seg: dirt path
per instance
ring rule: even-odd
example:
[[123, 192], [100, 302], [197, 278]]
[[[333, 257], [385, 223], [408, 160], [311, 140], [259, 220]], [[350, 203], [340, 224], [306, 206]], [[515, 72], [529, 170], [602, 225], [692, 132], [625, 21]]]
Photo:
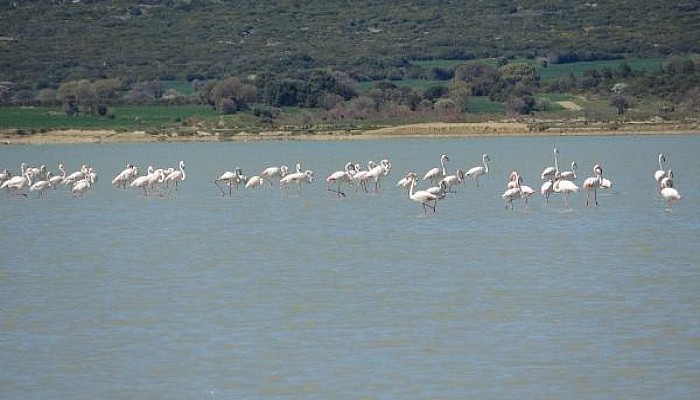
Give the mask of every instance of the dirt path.
[[571, 101], [560, 101], [556, 103], [560, 105], [564, 108], [570, 111], [578, 111], [582, 109], [582, 107], [575, 103]]

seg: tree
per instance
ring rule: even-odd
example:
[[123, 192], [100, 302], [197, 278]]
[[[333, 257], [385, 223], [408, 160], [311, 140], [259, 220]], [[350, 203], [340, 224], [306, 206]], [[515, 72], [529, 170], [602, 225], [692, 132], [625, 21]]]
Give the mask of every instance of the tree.
[[448, 94], [450, 92], [446, 86], [434, 85], [436, 86], [431, 86], [425, 89], [423, 93], [423, 97], [428, 100], [433, 101]]
[[210, 97], [210, 102], [213, 103], [218, 111], [225, 114], [231, 114], [246, 108], [255, 98], [257, 93], [256, 88], [252, 85], [244, 83], [237, 77], [230, 77], [214, 84], [211, 90]]
[[622, 115], [630, 106], [630, 103], [624, 95], [616, 94], [618, 95], [614, 95], [611, 99], [610, 104], [616, 108], [617, 112], [618, 115]]
[[531, 114], [536, 104], [535, 100], [529, 88], [523, 85], [518, 85], [510, 92], [506, 100], [506, 112], [509, 114], [513, 114], [524, 115]]
[[528, 86], [537, 86], [539, 82], [539, 78], [536, 69], [533, 65], [525, 63], [514, 63], [501, 66], [498, 70], [499, 75], [501, 80], [503, 80], [512, 85], [520, 84]]
[[92, 115], [101, 115], [100, 112], [106, 110], [106, 105], [115, 99], [121, 87], [121, 81], [114, 79], [109, 79], [97, 80], [93, 82], [83, 79], [83, 80], [63, 82], [56, 93], [56, 99], [61, 102], [63, 110], [69, 115], [74, 115], [78, 113], [82, 113]]
[[467, 112], [471, 95], [471, 90], [468, 85], [462, 82], [457, 82], [450, 92], [450, 97], [460, 112]]

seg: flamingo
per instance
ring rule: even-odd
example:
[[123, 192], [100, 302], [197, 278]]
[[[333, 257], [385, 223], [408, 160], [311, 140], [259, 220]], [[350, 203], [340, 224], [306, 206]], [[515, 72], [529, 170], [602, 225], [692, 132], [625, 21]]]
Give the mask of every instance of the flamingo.
[[86, 178], [87, 176], [90, 180], [91, 184], [94, 184], [98, 182], [98, 175], [94, 168], [90, 166], [88, 166], [86, 173]]
[[448, 192], [447, 191], [447, 185], [442, 179], [437, 186], [430, 187], [424, 190], [435, 195], [439, 197], [438, 201], [439, 200], [441, 200], [445, 198]]
[[263, 180], [267, 179], [271, 187], [273, 186], [272, 182], [274, 177], [276, 180], [280, 180], [282, 178], [286, 175], [288, 171], [288, 167], [286, 165], [282, 165], [278, 167], [276, 166], [267, 167], [259, 175]]
[[609, 189], [613, 187], [613, 182], [607, 178], [601, 177], [600, 188], [603, 189]]
[[229, 187], [229, 196], [233, 195], [232, 194], [232, 189], [234, 184], [237, 190], [239, 185], [239, 184], [247, 181], [247, 176], [243, 175], [242, 171], [240, 167], [236, 167], [234, 171], [226, 171], [213, 181], [221, 191], [223, 196], [226, 194], [219, 184], [219, 182], [225, 182]]
[[437, 182], [442, 179], [447, 175], [446, 171], [445, 162], [449, 162], [449, 157], [445, 154], [441, 154], [440, 159], [441, 168], [436, 167], [431, 169], [427, 171], [423, 177], [423, 180], [426, 181]]
[[[342, 195], [345, 198], [345, 193], [341, 191], [341, 187], [343, 183], [352, 184], [354, 180], [354, 176], [356, 173], [355, 165], [351, 162], [347, 162], [345, 166], [344, 170], [335, 171], [329, 175], [326, 179], [327, 185], [328, 185], [327, 190], [330, 191], [335, 192], [338, 198]], [[332, 184], [337, 184], [336, 189], [331, 188]]]
[[263, 185], [265, 180], [260, 176], [259, 175], [255, 175], [248, 179], [248, 180], [245, 185], [245, 188], [249, 188], [254, 189], [259, 187]]
[[138, 171], [136, 167], [129, 163], [124, 170], [115, 176], [111, 182], [113, 186], [117, 187], [121, 187], [126, 189], [126, 185], [135, 177]]
[[411, 177], [410, 179], [409, 175], [406, 175], [396, 183], [396, 187], [399, 187], [403, 189], [409, 190], [411, 183]]
[[456, 193], [456, 190], [450, 190], [450, 189], [463, 183], [465, 179], [465, 174], [463, 170], [457, 169], [454, 174], [444, 177], [440, 182], [445, 184], [447, 192]]
[[179, 169], [171, 172], [165, 176], [164, 181], [165, 179], [166, 184], [169, 188], [169, 190], [173, 190], [172, 189], [169, 184], [170, 182], [174, 182], [174, 190], [177, 191], [179, 181], [183, 181], [186, 179], [185, 168], [185, 163], [181, 160], [179, 163]]
[[572, 193], [577, 193], [579, 189], [572, 181], [559, 179], [553, 184], [552, 188], [553, 192], [558, 193], [563, 193], [565, 197], [565, 207], [569, 208], [568, 207], [568, 195]]
[[528, 205], [528, 201], [529, 197], [533, 195], [535, 192], [533, 188], [527, 185], [522, 184], [523, 180], [521, 176], [519, 176], [519, 180], [518, 181], [520, 189], [521, 197], [525, 199], [525, 203], [527, 207]]
[[666, 154], [660, 153], [658, 155], [658, 159], [659, 169], [655, 171], [653, 176], [657, 183], [657, 191], [661, 191], [662, 187], [661, 186], [661, 181], [666, 175], [665, 166], [664, 164], [666, 160], [665, 155]]
[[83, 164], [79, 170], [74, 172], [70, 174], [64, 178], [62, 183], [67, 186], [73, 184], [79, 180], [83, 179], [85, 176], [88, 170], [88, 166], [84, 164]]
[[375, 193], [377, 192], [380, 185], [379, 181], [381, 177], [388, 175], [391, 169], [391, 164], [388, 159], [384, 159], [380, 161], [379, 165], [375, 166], [376, 167], [370, 169], [369, 173], [374, 180], [375, 184]]
[[571, 170], [569, 171], [564, 171], [560, 172], [559, 177], [560, 179], [564, 179], [574, 181], [577, 179], [576, 170], [578, 167], [576, 161], [572, 161], [571, 166]]
[[7, 188], [8, 190], [20, 183], [20, 181], [25, 179], [26, 166], [26, 162], [22, 162], [20, 165], [20, 174], [14, 176], [7, 170], [5, 170], [4, 175], [6, 175], [6, 179], [0, 184], [0, 188]]
[[130, 187], [136, 189], [140, 188], [143, 189], [144, 195], [147, 195], [147, 191], [148, 181], [150, 175], [142, 175], [132, 180], [130, 184]]
[[84, 178], [76, 182], [72, 187], [71, 191], [74, 197], [83, 196], [91, 187], [94, 182], [92, 176], [89, 175]]
[[156, 183], [162, 182], [164, 178], [164, 171], [161, 169], [154, 170], [152, 166], [149, 166], [148, 169], [149, 172], [145, 175], [140, 176], [132, 180], [129, 187], [136, 189], [143, 189], [144, 195], [148, 195], [148, 189], [154, 190]]
[[662, 188], [672, 188], [673, 186], [673, 171], [674, 170], [670, 169], [666, 172], [666, 176], [661, 179], [660, 184]]
[[0, 184], [0, 188], [5, 188], [9, 190], [10, 189], [16, 185], [22, 180], [25, 179], [25, 173], [20, 174], [22, 175], [11, 176]]
[[41, 167], [27, 167], [25, 171], [25, 172], [31, 174], [33, 178], [34, 177], [44, 177], [46, 173], [46, 166], [44, 165], [39, 166]]
[[489, 173], [489, 170], [487, 162], [491, 160], [488, 154], [482, 154], [482, 160], [483, 166], [478, 166], [471, 168], [466, 172], [466, 176], [475, 178], [477, 188], [479, 186], [478, 177]]
[[58, 164], [58, 168], [61, 172], [61, 175], [57, 175], [49, 177], [49, 185], [55, 189], [60, 183], [62, 183], [66, 176], [65, 166], [61, 163]]
[[294, 183], [298, 184], [299, 188], [299, 194], [301, 194], [302, 183], [306, 183], [311, 184], [313, 181], [313, 171], [307, 170], [303, 172], [299, 172], [288, 174], [280, 180], [280, 186], [286, 189], [290, 184]]
[[557, 148], [555, 147], [553, 151], [554, 157], [554, 162], [555, 166], [553, 167], [547, 167], [542, 171], [541, 175], [541, 179], [543, 180], [553, 178], [556, 176], [559, 170], [558, 163], [558, 156], [559, 152]]
[[32, 174], [25, 172], [22, 176], [18, 177], [14, 177], [4, 182], [0, 186], [0, 188], [6, 188], [10, 189], [10, 194], [13, 196], [21, 195], [26, 197], [27, 195], [25, 193], [21, 193], [21, 191], [28, 187], [32, 186]]
[[680, 200], [681, 196], [677, 189], [673, 188], [673, 171], [669, 168], [668, 173], [666, 178], [662, 180], [662, 185], [663, 187], [660, 192], [660, 195], [667, 201], [669, 210], [671, 208], [673, 203]]
[[359, 183], [357, 190], [361, 188], [363, 189], [364, 193], [368, 192], [366, 183], [373, 178], [371, 171], [377, 166], [375, 162], [370, 160], [367, 164], [367, 170], [363, 170], [356, 164], [356, 172], [354, 176], [355, 180]]
[[[423, 207], [424, 215], [428, 215], [427, 214], [426, 206], [432, 208], [433, 212], [436, 212], [436, 207], [437, 201], [441, 199], [440, 195], [433, 194], [426, 190], [421, 190], [415, 191], [416, 182], [417, 176], [413, 173], [409, 173], [411, 182], [409, 192], [409, 198], [414, 201], [421, 203]], [[432, 205], [428, 204], [433, 201]]]
[[4, 169], [2, 173], [0, 173], [0, 185], [11, 178], [12, 176], [11, 172], [7, 169]]
[[549, 200], [550, 195], [555, 191], [553, 189], [554, 183], [553, 179], [549, 179], [543, 183], [541, 187], [541, 194], [545, 197], [545, 201], [547, 205]]
[[510, 175], [509, 182], [515, 182], [515, 187], [509, 187], [513, 185], [507, 185], [509, 186], [503, 194], [500, 196], [509, 203], [506, 206], [506, 210], [510, 204], [511, 211], [514, 210], [514, 206], [513, 201], [520, 199], [522, 197], [521, 184], [522, 179], [519, 174], [514, 170]]
[[50, 170], [47, 174], [47, 175], [45, 180], [36, 181], [29, 187], [29, 191], [36, 191], [37, 193], [37, 198], [42, 197], [43, 195], [44, 190], [48, 187], [50, 187], [50, 182], [51, 174]]
[[597, 198], [597, 190], [601, 185], [602, 173], [603, 175], [602, 167], [597, 164], [593, 166], [594, 176], [587, 178], [583, 183], [583, 187], [587, 194], [586, 202], [586, 206], [590, 205], [589, 204], [590, 192], [592, 191], [594, 194], [594, 201], [596, 206], [598, 205]]

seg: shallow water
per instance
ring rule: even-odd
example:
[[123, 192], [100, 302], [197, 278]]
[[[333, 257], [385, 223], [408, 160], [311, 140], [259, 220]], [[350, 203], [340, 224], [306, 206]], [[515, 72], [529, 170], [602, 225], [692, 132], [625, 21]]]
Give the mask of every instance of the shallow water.
[[[101, 179], [84, 198], [72, 198], [65, 189], [48, 191], [42, 199], [0, 197], [3, 226], [0, 244], [0, 357], [3, 372], [0, 382], [2, 398], [397, 398], [562, 399], [654, 398], [697, 399], [700, 395], [700, 300], [699, 201], [700, 137], [691, 136], [423, 139], [338, 142], [277, 142], [37, 146], [0, 148], [0, 167], [16, 171], [21, 161], [51, 168], [63, 161], [72, 171], [85, 162], [95, 167]], [[548, 206], [538, 195], [508, 211], [501, 197], [509, 171], [519, 169], [527, 184], [538, 190], [540, 170], [552, 164], [552, 146], [559, 147], [561, 170], [576, 159], [580, 184], [598, 162], [615, 187], [599, 194], [599, 207], [585, 207], [585, 192], [570, 196], [570, 208], [564, 208], [561, 196], [553, 196]], [[438, 164], [441, 152], [450, 155], [449, 170], [479, 165], [482, 151], [491, 154], [490, 175], [461, 187], [427, 214], [393, 185], [408, 171], [422, 172]], [[316, 181], [301, 192], [266, 188], [222, 197], [212, 179], [238, 165], [249, 175], [281, 162], [315, 170]], [[187, 163], [187, 177], [175, 195], [152, 199], [109, 186], [109, 181], [125, 164], [175, 166], [180, 159]], [[323, 178], [349, 161], [390, 158], [394, 169], [377, 194], [363, 195], [349, 189], [344, 199], [327, 192]], [[683, 199], [670, 211], [656, 193], [653, 177], [659, 151], [664, 151]]]

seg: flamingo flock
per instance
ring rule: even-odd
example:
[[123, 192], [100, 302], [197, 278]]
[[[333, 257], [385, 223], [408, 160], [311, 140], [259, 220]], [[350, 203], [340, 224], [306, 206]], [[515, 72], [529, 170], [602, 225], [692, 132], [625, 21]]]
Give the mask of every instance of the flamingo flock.
[[[490, 154], [482, 153], [480, 165], [464, 170], [458, 168], [449, 172], [447, 165], [451, 158], [446, 154], [440, 154], [438, 158], [439, 166], [430, 166], [422, 176], [410, 170], [404, 173], [395, 186], [404, 190], [409, 200], [420, 203], [424, 214], [437, 211], [437, 203], [456, 193], [468, 179], [474, 179], [476, 189], [480, 187], [479, 181], [489, 174]], [[0, 187], [11, 197], [28, 197], [34, 194], [39, 198], [46, 196], [50, 189], [65, 188], [74, 197], [81, 197], [89, 193], [98, 181], [98, 175], [94, 168], [85, 163], [70, 173], [62, 162], [52, 172], [46, 165], [32, 166], [22, 162], [18, 173], [14, 174], [7, 168], [0, 172]], [[583, 191], [586, 195], [585, 207], [599, 206], [598, 192], [612, 188], [613, 182], [605, 176], [602, 164], [598, 162], [591, 167], [591, 174], [578, 185], [578, 163], [570, 160], [570, 170], [563, 171], [559, 169], [560, 150], [555, 147], [553, 151], [553, 165], [545, 167], [539, 175], [542, 182], [539, 192], [548, 206], [552, 195], [562, 195], [562, 207], [570, 208], [570, 198]], [[304, 186], [311, 185], [315, 179], [314, 170], [304, 169], [298, 161], [292, 173], [285, 164], [262, 167], [258, 174], [248, 177], [239, 166], [217, 174], [213, 181], [222, 196], [231, 196], [242, 188], [250, 190], [266, 187], [277, 187], [285, 193], [292, 189], [301, 195]], [[132, 191], [142, 197], [167, 197], [178, 192], [180, 184], [187, 179], [185, 161], [180, 161], [175, 167], [156, 167], [150, 164], [144, 171], [132, 163], [127, 163], [123, 169], [115, 174], [111, 181], [113, 188]], [[348, 160], [343, 167], [329, 173], [325, 178], [327, 191], [338, 198], [345, 198], [352, 187], [354, 193], [378, 194], [383, 182], [392, 170], [392, 164], [387, 158], [377, 162], [370, 160], [364, 164]], [[674, 171], [666, 168], [666, 154], [658, 153], [658, 169], [653, 174], [658, 194], [666, 203], [669, 210], [682, 198], [674, 183]], [[508, 209], [513, 210], [516, 202], [523, 199], [527, 208], [528, 200], [538, 191], [525, 184], [524, 174], [516, 170], [507, 175], [506, 190], [501, 195]], [[426, 184], [426, 188], [421, 188], [421, 183]]]
[[0, 175], [0, 189], [4, 189], [13, 197], [28, 197], [29, 193], [36, 193], [37, 198], [44, 196], [47, 189], [67, 188], [74, 197], [78, 197], [82, 196], [88, 192], [92, 186], [98, 179], [98, 175], [94, 168], [84, 163], [78, 170], [68, 174], [63, 163], [59, 163], [57, 168], [61, 173], [55, 173], [51, 171], [44, 165], [38, 167], [26, 165], [23, 161], [20, 166], [20, 174], [14, 175], [6, 168]]
[[138, 194], [149, 197], [163, 197], [177, 192], [179, 183], [186, 179], [185, 165], [184, 161], [180, 161], [177, 168], [173, 167], [163, 168], [157, 168], [152, 165], [147, 166], [145, 174], [140, 175], [138, 166], [128, 162], [124, 169], [115, 175], [111, 182], [112, 186], [122, 189], [131, 189]]

